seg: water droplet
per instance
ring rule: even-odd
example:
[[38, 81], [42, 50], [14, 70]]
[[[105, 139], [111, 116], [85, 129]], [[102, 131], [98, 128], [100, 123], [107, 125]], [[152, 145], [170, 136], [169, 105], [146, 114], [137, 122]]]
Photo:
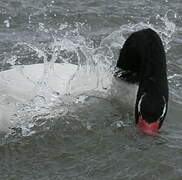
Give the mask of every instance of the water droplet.
[[91, 124], [88, 122], [86, 124], [87, 131], [88, 129], [90, 131], [92, 128]]
[[3, 21], [5, 22], [4, 23], [7, 28], [11, 27], [10, 26], [10, 20], [8, 19]]
[[46, 100], [45, 97], [41, 96], [35, 96], [32, 100], [32, 102], [31, 100], [32, 106], [38, 107], [36, 108], [44, 106], [46, 104]]
[[77, 97], [75, 101], [75, 103], [84, 103], [88, 97], [89, 96], [84, 95], [80, 95], [82, 96]]

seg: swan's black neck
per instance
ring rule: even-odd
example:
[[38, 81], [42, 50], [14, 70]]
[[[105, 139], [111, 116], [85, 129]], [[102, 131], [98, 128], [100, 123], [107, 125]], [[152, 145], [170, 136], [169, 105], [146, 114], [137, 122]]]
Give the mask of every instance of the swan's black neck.
[[[166, 58], [164, 48], [162, 42], [160, 38], [156, 32], [150, 29], [145, 29], [134, 33], [129, 36], [120, 52], [120, 55], [116, 67], [120, 70], [115, 74], [122, 79], [130, 83], [139, 83], [139, 89], [137, 94], [136, 105], [136, 123], [138, 120], [138, 104], [140, 99], [143, 94], [147, 94], [149, 97], [154, 99], [154, 103], [150, 105], [151, 111], [155, 111], [155, 107], [158, 103], [157, 104], [158, 99], [165, 99], [166, 105], [168, 101], [168, 85], [166, 69]], [[162, 119], [159, 126], [161, 126], [164, 119]]]

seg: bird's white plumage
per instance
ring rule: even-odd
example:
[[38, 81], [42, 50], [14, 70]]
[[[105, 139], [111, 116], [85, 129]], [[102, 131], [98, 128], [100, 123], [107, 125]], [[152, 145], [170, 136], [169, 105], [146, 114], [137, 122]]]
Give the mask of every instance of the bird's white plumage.
[[134, 108], [136, 99], [137, 92], [138, 90], [138, 85], [129, 83], [122, 80], [116, 78], [112, 78], [112, 82], [110, 86], [110, 90], [109, 90], [111, 97], [117, 100], [123, 104], [128, 107], [130, 107]]
[[[11, 115], [16, 112], [16, 103], [25, 103], [29, 101], [37, 95], [39, 95], [42, 83], [46, 81], [46, 87], [50, 89], [53, 93], [54, 91], [59, 92], [60, 95], [64, 95], [68, 91], [67, 86], [69, 84], [70, 80], [75, 79], [71, 83], [71, 90], [70, 92], [75, 94], [78, 92], [79, 95], [80, 91], [96, 90], [106, 92], [106, 97], [111, 97], [118, 100], [124, 104], [128, 105], [133, 107], [135, 102], [136, 94], [138, 86], [129, 84], [123, 81], [115, 79], [112, 75], [105, 72], [100, 72], [98, 78], [97, 73], [92, 72], [88, 74], [80, 68], [78, 72], [78, 66], [71, 64], [58, 64], [56, 63], [51, 66], [47, 66], [44, 64], [39, 64], [20, 66], [16, 66], [10, 70], [0, 72], [0, 130], [5, 130], [9, 127], [11, 127]], [[101, 93], [102, 95], [105, 93]]]
[[[10, 96], [15, 99], [23, 102], [24, 101], [31, 99], [36, 93], [36, 88], [38, 84], [38, 83], [42, 82], [45, 77], [44, 70], [44, 64], [33, 64], [35, 65], [20, 66], [16, 67], [13, 69], [1, 72], [0, 73], [0, 84], [1, 82], [0, 91], [0, 95], [2, 96], [3, 94], [7, 96]], [[49, 73], [49, 75], [46, 80], [48, 87], [53, 89], [54, 90], [64, 94], [65, 86], [77, 70], [77, 66], [76, 65], [66, 64], [55, 64], [53, 68]]]
[[164, 96], [163, 95], [164, 105], [162, 115], [161, 114], [160, 119], [163, 118], [164, 114], [165, 116], [166, 110], [166, 101]]
[[12, 69], [5, 71], [0, 72], [0, 130], [5, 130], [9, 127], [11, 126], [11, 115], [16, 112], [16, 104], [19, 103], [25, 103], [30, 100], [39, 93], [39, 89], [37, 88], [41, 86], [39, 83], [43, 82], [44, 78], [46, 78], [47, 86], [52, 89], [51, 90], [59, 92], [60, 94], [64, 94], [66, 90], [66, 86], [77, 70], [77, 66], [76, 65], [68, 64], [54, 64], [53, 68], [49, 68], [49, 75], [46, 77], [44, 64], [33, 64], [35, 65], [16, 66]]
[[141, 103], [143, 99], [143, 97], [147, 94], [144, 93], [141, 97], [138, 103], [138, 112], [141, 113]]

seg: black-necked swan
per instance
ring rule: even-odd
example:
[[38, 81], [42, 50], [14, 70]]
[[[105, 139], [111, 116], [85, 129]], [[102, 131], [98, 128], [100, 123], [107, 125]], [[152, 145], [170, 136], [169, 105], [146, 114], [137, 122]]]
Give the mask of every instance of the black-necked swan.
[[150, 29], [145, 29], [132, 33], [129, 37], [125, 42], [120, 52], [120, 55], [116, 67], [117, 70], [115, 74], [116, 77], [127, 82], [131, 84], [138, 84], [139, 88], [138, 89], [135, 106], [135, 117], [136, 123], [139, 129], [144, 133], [150, 135], [157, 135], [159, 130], [162, 125], [166, 115], [168, 106], [168, 83], [166, 69], [166, 57], [163, 45], [161, 40], [158, 34], [154, 30]]

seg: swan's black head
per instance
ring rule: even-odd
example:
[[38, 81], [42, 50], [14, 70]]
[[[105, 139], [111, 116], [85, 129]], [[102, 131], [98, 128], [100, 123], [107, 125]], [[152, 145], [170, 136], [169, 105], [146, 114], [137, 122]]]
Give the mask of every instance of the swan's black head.
[[122, 49], [121, 49], [119, 58], [117, 62], [117, 67], [123, 70], [124, 74], [121, 75], [120, 78], [130, 83], [135, 83], [139, 84], [139, 89], [137, 95], [136, 105], [135, 110], [135, 116], [137, 125], [142, 132], [149, 135], [156, 135], [164, 120], [167, 111], [168, 95], [168, 85], [166, 69], [166, 57], [164, 47], [161, 39], [157, 33], [151, 29], [145, 29], [132, 33], [125, 42]]
[[160, 128], [165, 117], [167, 110], [167, 105], [165, 97], [159, 95], [147, 93], [143, 93], [138, 99], [136, 106], [136, 121], [137, 125], [142, 132], [148, 135], [157, 135]]

